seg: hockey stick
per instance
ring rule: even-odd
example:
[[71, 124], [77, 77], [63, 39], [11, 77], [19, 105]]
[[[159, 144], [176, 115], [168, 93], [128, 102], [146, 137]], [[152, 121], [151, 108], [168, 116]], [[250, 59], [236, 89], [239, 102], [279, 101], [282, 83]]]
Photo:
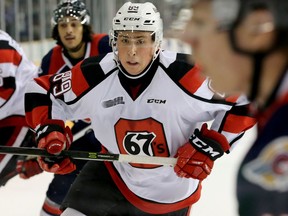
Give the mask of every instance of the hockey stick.
[[70, 157], [74, 159], [84, 160], [103, 161], [108, 161], [112, 162], [115, 161], [120, 162], [135, 163], [148, 164], [168, 166], [173, 166], [176, 164], [177, 158], [163, 157], [154, 157], [135, 155], [118, 154], [104, 153], [91, 152], [83, 151], [78, 151], [66, 150], [62, 151], [60, 155], [56, 156], [48, 153], [47, 151], [43, 149], [23, 147], [16, 147], [0, 146], [0, 154], [4, 154], [25, 155], [37, 156], [48, 157], [57, 157], [66, 156]]
[[6, 186], [4, 185], [12, 178], [19, 174], [16, 170], [13, 170], [13, 171], [4, 176], [0, 178], [0, 187], [2, 186]]
[[[8, 181], [20, 173], [15, 170], [12, 171], [3, 176], [2, 172], [1, 174], [2, 169], [0, 164], [0, 187], [5, 185]], [[75, 141], [79, 139], [89, 132], [92, 128], [91, 124], [78, 131], [76, 134], [73, 135], [73, 141]], [[17, 150], [15, 151], [19, 152], [14, 155], [32, 156], [39, 156], [36, 154], [20, 154], [21, 150]], [[10, 148], [20, 148], [18, 149], [27, 148], [25, 147], [7, 147]], [[5, 165], [5, 163], [3, 166], [4, 169]], [[7, 150], [10, 151], [14, 151], [12, 150]], [[4, 146], [0, 146], [1, 148]], [[72, 124], [72, 126], [71, 129], [73, 126]], [[1, 155], [1, 150], [0, 153]], [[10, 153], [13, 154], [15, 153]], [[3, 153], [5, 153], [4, 151]]]

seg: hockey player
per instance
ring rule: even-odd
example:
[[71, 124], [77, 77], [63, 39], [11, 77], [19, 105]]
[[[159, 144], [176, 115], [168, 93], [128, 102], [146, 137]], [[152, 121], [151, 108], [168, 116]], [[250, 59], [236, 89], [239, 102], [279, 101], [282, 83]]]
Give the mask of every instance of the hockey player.
[[[152, 3], [135, 3], [127, 2], [119, 10], [114, 18], [111, 33], [111, 44], [114, 52], [105, 55], [87, 58], [65, 73], [38, 78], [29, 84], [25, 99], [27, 123], [36, 131], [38, 147], [43, 148], [53, 154], [58, 154], [64, 149], [70, 149], [72, 137], [69, 127], [65, 127], [63, 120], [91, 118], [94, 133], [103, 146], [102, 151], [112, 153], [145, 156], [177, 157], [177, 163], [174, 168], [165, 166], [133, 163], [88, 162], [72, 185], [62, 205], [65, 210], [61, 215], [168, 215], [188, 215], [192, 204], [198, 201], [201, 191], [201, 183], [210, 173], [215, 160], [224, 154], [254, 123], [253, 119], [245, 115], [244, 111], [247, 104], [245, 97], [235, 97], [223, 98], [209, 89], [209, 79], [200, 76], [198, 68], [188, 63], [188, 55], [161, 50], [163, 27], [159, 12]], [[39, 162], [45, 171], [64, 174], [75, 170], [75, 164], [67, 156], [55, 160], [39, 157]], [[210, 130], [205, 122], [213, 121]]]
[[204, 72], [212, 78], [212, 85], [214, 89], [230, 94], [235, 92], [246, 93], [252, 102], [251, 113], [256, 116], [258, 121], [257, 130], [258, 134], [255, 141], [245, 156], [239, 169], [237, 185], [237, 195], [239, 207], [239, 216], [288, 216], [288, 183], [287, 179], [288, 175], [287, 169], [288, 153], [288, 72], [288, 2], [284, 0], [200, 0], [195, 3], [193, 9], [193, 16], [189, 28], [191, 33], [187, 39], [192, 45], [193, 52]]
[[[54, 11], [52, 19], [52, 36], [56, 41], [58, 45], [54, 47], [43, 57], [41, 65], [42, 72], [41, 75], [54, 74], [60, 74], [69, 70], [77, 63], [90, 56], [95, 56], [101, 54], [105, 54], [112, 51], [109, 42], [109, 36], [106, 34], [93, 34], [90, 22], [90, 16], [85, 4], [78, 0], [62, 0]], [[55, 174], [48, 188], [44, 204], [42, 208], [41, 215], [60, 215], [61, 211], [59, 208], [70, 186], [86, 162], [83, 160], [75, 160], [76, 168], [77, 168], [74, 172], [64, 175], [60, 172], [59, 174]], [[101, 151], [101, 144], [96, 140], [92, 129], [89, 130], [90, 122], [89, 118], [84, 120], [77, 120], [73, 122], [69, 121], [69, 125], [74, 136], [74, 141], [71, 149], [75, 150], [96, 151]]]
[[[28, 60], [23, 50], [18, 43], [14, 40], [4, 31], [0, 30], [0, 146], [12, 146], [16, 147], [23, 146], [32, 146], [36, 147], [36, 145], [33, 132], [29, 130], [29, 128], [25, 120], [24, 101], [24, 93], [27, 82], [38, 76], [38, 68], [32, 62]], [[36, 159], [25, 160], [27, 157], [22, 157], [0, 154], [0, 187], [6, 184], [8, 180], [20, 173], [21, 178], [28, 178], [31, 176], [42, 172], [42, 170], [39, 166]]]

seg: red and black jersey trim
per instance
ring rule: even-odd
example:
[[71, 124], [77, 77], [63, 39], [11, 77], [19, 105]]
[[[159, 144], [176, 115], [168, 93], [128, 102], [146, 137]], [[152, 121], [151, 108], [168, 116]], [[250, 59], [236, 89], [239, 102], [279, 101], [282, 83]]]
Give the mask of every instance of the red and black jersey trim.
[[126, 185], [115, 168], [114, 167], [110, 162], [104, 162], [113, 180], [114, 181], [118, 188], [128, 201], [141, 210], [148, 213], [153, 214], [164, 214], [182, 209], [188, 207], [189, 207], [200, 199], [201, 189], [202, 187], [200, 182], [198, 186], [198, 187], [194, 193], [184, 200], [178, 202], [166, 204], [167, 203], [158, 203], [154, 201], [144, 199], [134, 194]]
[[0, 59], [0, 63], [12, 63], [12, 64], [17, 66], [20, 65], [21, 61], [22, 61], [22, 57], [17, 51], [14, 47], [10, 46], [8, 41], [2, 41], [0, 39], [1, 54]]
[[86, 81], [90, 87], [93, 87], [97, 85], [104, 80], [106, 76], [103, 70], [100, 65], [100, 61], [104, 58], [105, 55], [101, 55], [96, 57], [91, 57], [84, 60], [80, 66], [82, 73], [85, 78]]
[[195, 65], [189, 63], [189, 55], [185, 54], [177, 53], [176, 59], [175, 62], [171, 63], [168, 68], [165, 68], [163, 64], [161, 64], [161, 66], [174, 81], [180, 81], [190, 70], [194, 68]]
[[0, 40], [0, 45], [1, 49], [11, 49], [15, 50], [16, 49], [11, 46], [10, 45], [8, 41], [4, 40]]
[[3, 80], [3, 85], [1, 87], [5, 89], [15, 89], [16, 87], [15, 81], [15, 77], [4, 77]]
[[252, 116], [250, 114], [249, 109], [249, 105], [247, 104], [248, 105], [234, 106], [228, 111], [226, 113], [224, 117], [218, 132], [227, 131], [225, 132], [236, 133], [240, 133], [245, 131], [253, 127], [256, 123], [256, 119]]
[[[25, 110], [26, 120], [28, 125], [33, 128], [39, 124], [40, 124], [42, 120], [51, 119], [51, 111], [52, 103], [49, 98], [48, 100], [49, 95], [46, 95], [38, 93], [30, 93], [25, 95]], [[34, 115], [31, 115], [33, 111]]]
[[229, 105], [231, 106], [235, 104], [235, 102], [223, 99], [219, 99], [219, 97], [213, 97], [210, 99], [205, 98], [195, 95], [195, 93], [203, 83], [204, 82], [206, 78], [200, 74], [200, 69], [197, 65], [191, 64], [189, 63], [189, 59], [192, 57], [188, 54], [177, 53], [176, 60], [172, 63], [170, 64], [168, 68], [166, 68], [160, 61], [160, 66], [166, 73], [175, 83], [177, 85], [185, 92], [190, 96], [196, 99], [204, 102], [211, 103]]
[[13, 115], [8, 117], [7, 117], [1, 120], [0, 121], [0, 128], [6, 127], [21, 126], [21, 127], [24, 126], [28, 126], [25, 119], [25, 116], [19, 115]]
[[[10, 46], [9, 42], [7, 41], [0, 40], [1, 53], [0, 58], [0, 63], [5, 63], [12, 64], [16, 66], [19, 66], [22, 60], [22, 57], [14, 47]], [[0, 97], [7, 101], [0, 107], [4, 106], [11, 97], [15, 91], [16, 88], [15, 77], [9, 76], [11, 77], [5, 77], [5, 75], [3, 78], [3, 82], [0, 88]]]
[[[26, 112], [30, 112], [35, 108], [39, 107], [40, 106], [50, 106], [52, 105], [50, 99], [48, 100], [49, 97], [50, 96], [39, 93], [30, 93], [25, 95], [25, 110]], [[27, 102], [28, 100], [29, 102], [29, 103]]]
[[15, 50], [15, 48], [11, 46], [10, 45], [8, 41], [4, 40], [0, 40], [0, 43], [1, 49], [10, 49]]
[[231, 146], [243, 136], [247, 130], [253, 127], [256, 123], [256, 119], [252, 116], [250, 115], [249, 108], [249, 104], [245, 105], [237, 106], [233, 106], [230, 110], [226, 112], [224, 117], [223, 118], [220, 126], [218, 130], [218, 132], [222, 133], [224, 131], [229, 133], [240, 134], [232, 140], [230, 142], [230, 146]]
[[93, 88], [103, 81], [108, 77], [115, 71], [119, 68], [116, 67], [107, 73], [104, 73], [104, 72], [99, 63], [106, 56], [104, 55], [100, 55], [96, 57], [90, 57], [77, 64], [72, 70], [72, 77], [73, 75], [72, 81], [73, 91], [76, 95], [78, 97], [74, 100], [67, 102], [68, 106], [76, 102], [80, 99], [88, 92]]
[[4, 77], [3, 80], [3, 84], [0, 88], [0, 97], [5, 100], [7, 101], [1, 106], [0, 107], [1, 107], [5, 105], [9, 100], [15, 91], [16, 87], [16, 84], [15, 77]]

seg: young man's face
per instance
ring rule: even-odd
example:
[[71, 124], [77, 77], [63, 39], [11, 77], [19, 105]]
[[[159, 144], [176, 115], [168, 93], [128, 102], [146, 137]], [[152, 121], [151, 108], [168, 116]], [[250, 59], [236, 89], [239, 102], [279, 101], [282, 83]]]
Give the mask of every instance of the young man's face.
[[137, 75], [144, 71], [144, 70], [152, 60], [155, 48], [155, 44], [151, 36], [151, 32], [133, 31], [135, 32], [127, 31], [118, 32], [117, 44], [118, 52], [118, 57], [122, 65], [129, 74], [133, 75]]
[[72, 50], [78, 46], [82, 41], [83, 35], [83, 26], [80, 21], [75, 18], [68, 16], [70, 17], [65, 17], [58, 22], [58, 30], [60, 38], [65, 47], [68, 51], [71, 50]]
[[241, 91], [242, 92], [248, 92], [250, 79], [250, 71], [251, 64], [250, 60], [247, 56], [241, 55], [235, 52], [230, 45], [229, 36], [227, 32], [217, 30], [218, 24], [213, 16], [212, 9], [212, 3], [209, 1], [198, 1], [193, 7], [193, 15], [186, 29], [187, 29], [186, 35], [184, 40], [191, 44], [193, 59], [202, 69], [203, 73], [211, 78], [213, 89], [219, 92], [234, 93]]

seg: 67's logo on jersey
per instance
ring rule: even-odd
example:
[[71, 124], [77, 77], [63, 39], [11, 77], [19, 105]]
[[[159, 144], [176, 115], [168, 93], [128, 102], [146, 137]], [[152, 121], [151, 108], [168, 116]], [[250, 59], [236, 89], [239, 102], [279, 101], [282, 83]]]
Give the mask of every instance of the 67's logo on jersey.
[[[117, 141], [119, 150], [121, 154], [140, 155], [148, 156], [152, 156], [169, 157], [169, 151], [166, 140], [162, 124], [152, 118], [140, 120], [133, 120], [121, 119], [116, 123], [115, 128]], [[146, 165], [142, 164], [130, 163], [132, 166], [140, 168], [152, 168], [159, 167], [159, 165]]]

